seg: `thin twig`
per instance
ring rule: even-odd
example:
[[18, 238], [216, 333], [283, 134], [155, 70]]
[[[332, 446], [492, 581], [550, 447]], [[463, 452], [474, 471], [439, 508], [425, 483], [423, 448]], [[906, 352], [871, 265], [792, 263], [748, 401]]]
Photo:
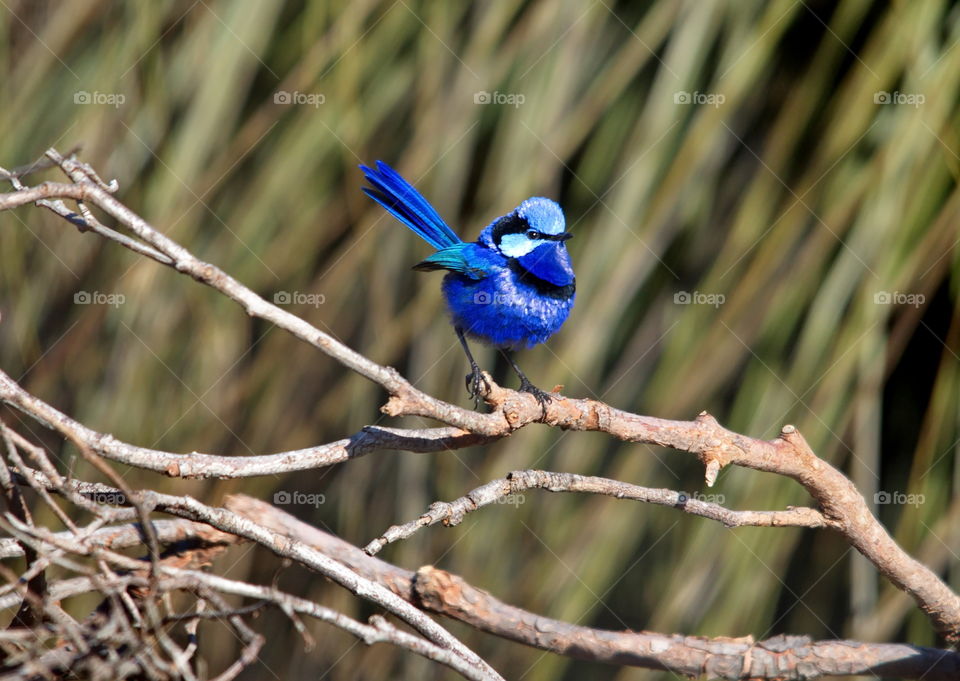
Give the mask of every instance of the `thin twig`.
[[831, 527], [832, 523], [815, 509], [803, 507], [774, 511], [731, 510], [717, 503], [703, 500], [680, 491], [644, 487], [606, 478], [536, 470], [512, 471], [504, 478], [494, 480], [451, 502], [434, 502], [418, 519], [399, 525], [390, 526], [380, 537], [370, 542], [364, 549], [369, 555], [375, 555], [386, 545], [409, 537], [422, 528], [441, 523], [447, 526], [457, 526], [466, 514], [488, 505], [509, 502], [511, 497], [526, 490], [539, 488], [554, 492], [575, 492], [596, 494], [672, 507], [687, 513], [719, 521], [729, 528], [746, 526], [765, 527], [799, 527], [816, 528]]

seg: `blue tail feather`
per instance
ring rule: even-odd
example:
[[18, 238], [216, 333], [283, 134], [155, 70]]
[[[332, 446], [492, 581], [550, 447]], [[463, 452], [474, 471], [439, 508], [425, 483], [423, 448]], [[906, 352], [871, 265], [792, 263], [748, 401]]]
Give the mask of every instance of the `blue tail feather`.
[[375, 170], [364, 165], [359, 165], [373, 188], [363, 188], [364, 192], [435, 248], [439, 250], [461, 243], [461, 239], [449, 228], [429, 202], [411, 185], [386, 163], [377, 160]]

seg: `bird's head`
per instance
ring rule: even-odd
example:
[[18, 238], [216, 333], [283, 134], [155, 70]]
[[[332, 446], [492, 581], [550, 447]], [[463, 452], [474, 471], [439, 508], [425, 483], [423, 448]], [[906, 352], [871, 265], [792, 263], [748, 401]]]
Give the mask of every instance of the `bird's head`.
[[533, 197], [524, 201], [512, 212], [491, 223], [481, 235], [481, 241], [507, 258], [515, 260], [527, 271], [534, 276], [557, 286], [565, 286], [573, 283], [574, 275], [569, 255], [564, 242], [573, 235], [565, 230], [565, 221], [563, 211], [557, 203], [547, 198]]

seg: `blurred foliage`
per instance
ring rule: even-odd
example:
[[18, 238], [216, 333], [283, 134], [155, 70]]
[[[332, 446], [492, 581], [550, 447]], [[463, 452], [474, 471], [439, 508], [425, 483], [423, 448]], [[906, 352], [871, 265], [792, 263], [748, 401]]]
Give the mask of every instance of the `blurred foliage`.
[[[357, 163], [386, 159], [414, 182], [455, 229], [468, 238], [531, 194], [556, 197], [566, 209], [578, 282], [577, 306], [562, 333], [519, 359], [533, 381], [642, 413], [685, 419], [706, 408], [731, 429], [766, 438], [794, 422], [819, 454], [850, 474], [864, 494], [916, 495], [917, 504], [877, 504], [877, 512], [901, 543], [960, 588], [958, 465], [958, 288], [960, 7], [936, 0], [910, 2], [758, 0], [393, 2], [6, 0], [1, 15], [0, 166], [27, 164], [49, 147], [83, 146], [81, 157], [121, 184], [120, 198], [159, 229], [269, 298], [290, 292], [297, 313], [377, 361], [393, 365], [431, 394], [465, 405], [463, 358], [443, 312], [438, 277], [410, 272], [428, 248], [361, 194]], [[50, 213], [26, 208], [0, 215], [0, 366], [29, 389], [90, 426], [134, 443], [176, 451], [269, 453], [338, 439], [381, 417], [382, 391], [195, 282], [67, 225]], [[591, 626], [733, 636], [786, 633], [937, 644], [925, 616], [832, 533], [724, 527], [674, 511], [603, 498], [530, 492], [517, 504], [484, 509], [453, 529], [433, 528], [386, 550], [383, 556], [409, 568], [434, 563], [530, 611]], [[532, 467], [608, 476], [650, 486], [716, 495], [732, 508], [772, 509], [809, 502], [798, 484], [749, 470], [727, 470], [709, 491], [694, 457], [588, 434], [529, 427], [502, 443], [442, 455], [374, 454], [339, 467], [274, 479], [198, 483], [125, 470], [129, 482], [215, 501], [236, 490], [270, 499], [277, 490], [321, 492], [326, 503], [291, 511], [362, 546], [388, 526], [509, 471]], [[269, 613], [271, 643], [247, 678], [453, 678], [453, 674], [382, 645], [369, 649], [330, 627], [308, 623], [317, 645], [306, 651], [282, 614]], [[671, 674], [580, 663], [510, 644], [453, 624], [450, 628], [511, 679], [662, 679]], [[335, 586], [242, 547], [217, 564], [228, 577], [268, 581], [362, 617], [371, 609]], [[7, 411], [2, 417], [59, 453], [64, 468], [94, 478], [71, 449]], [[200, 629], [212, 670], [238, 646], [214, 623]], [[123, 295], [121, 306], [75, 304], [77, 292]], [[493, 351], [481, 350], [479, 360], [510, 386], [513, 380]]]

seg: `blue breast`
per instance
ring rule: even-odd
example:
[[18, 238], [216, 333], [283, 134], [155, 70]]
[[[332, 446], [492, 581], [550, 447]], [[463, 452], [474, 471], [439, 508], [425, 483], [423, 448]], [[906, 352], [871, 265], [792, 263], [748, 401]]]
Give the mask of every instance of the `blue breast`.
[[559, 286], [533, 276], [516, 260], [508, 259], [489, 249], [478, 246], [476, 257], [486, 260], [485, 268], [490, 273], [484, 279], [474, 280], [455, 272], [448, 273], [444, 278], [442, 288], [453, 322], [473, 338], [495, 347], [513, 350], [528, 348], [543, 342], [555, 333], [565, 322], [574, 303], [575, 283]]

